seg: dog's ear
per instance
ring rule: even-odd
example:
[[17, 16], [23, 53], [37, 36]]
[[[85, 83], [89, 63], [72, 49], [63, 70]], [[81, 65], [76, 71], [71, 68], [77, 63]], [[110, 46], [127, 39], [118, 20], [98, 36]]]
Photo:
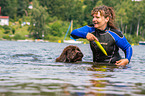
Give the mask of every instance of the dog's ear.
[[66, 62], [66, 55], [62, 55], [64, 56], [61, 56], [57, 58], [56, 57], [56, 62]]
[[67, 58], [66, 54], [61, 57], [61, 62], [66, 62]]
[[66, 52], [66, 56], [67, 62], [71, 62], [72, 55], [71, 52], [72, 54], [72, 49], [68, 49]]
[[64, 50], [60, 56], [56, 59], [56, 62], [66, 62], [67, 58], [67, 52]]

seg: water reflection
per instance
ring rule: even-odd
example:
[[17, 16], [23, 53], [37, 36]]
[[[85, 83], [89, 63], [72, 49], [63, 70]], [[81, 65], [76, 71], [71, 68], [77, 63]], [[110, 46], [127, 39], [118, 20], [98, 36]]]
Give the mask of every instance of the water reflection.
[[84, 54], [83, 62], [73, 63], [65, 63], [55, 62], [55, 58], [59, 56], [62, 51], [68, 44], [48, 43], [43, 43], [25, 42], [5, 41], [0, 41], [0, 51], [1, 49], [0, 58], [0, 96], [113, 96], [132, 96], [132, 95], [136, 96], [145, 94], [145, 67], [144, 65], [145, 55], [144, 53], [145, 47], [139, 46], [133, 46], [134, 51], [134, 55], [129, 65], [125, 68], [115, 66], [111, 65], [111, 66], [103, 64], [101, 65], [95, 65], [91, 62], [92, 60], [92, 55], [88, 45], [81, 44], [77, 46], [81, 49]]
[[[116, 93], [116, 95], [118, 94], [122, 94], [118, 92], [114, 93], [116, 92], [111, 92], [110, 90], [110, 93], [106, 87], [107, 85], [108, 87], [111, 83], [109, 81], [109, 77], [110, 79], [112, 75], [108, 74], [108, 75], [103, 72], [113, 72], [114, 69], [119, 67], [115, 66], [109, 66], [102, 64], [104, 65], [94, 65], [89, 63], [87, 66], [85, 61], [85, 65], [81, 64], [82, 65], [76, 64], [78, 65], [66, 64], [67, 68], [69, 65], [69, 71], [72, 72], [76, 71], [79, 72], [77, 71], [81, 72], [80, 71], [82, 72], [87, 71], [88, 75], [89, 73], [90, 78], [87, 80], [90, 82], [83, 82], [85, 83], [89, 83], [87, 84], [80, 84], [80, 86], [79, 87], [74, 85], [72, 85], [68, 83], [69, 84], [64, 84], [62, 88], [63, 89], [63, 93], [67, 96], [95, 96], [107, 96], [108, 94], [112, 95], [111, 94], [115, 96]], [[74, 74], [76, 77], [76, 73]], [[83, 73], [79, 74], [80, 75]], [[107, 91], [107, 95], [106, 93]]]
[[[106, 86], [109, 86], [110, 84], [109, 80], [106, 78], [111, 78], [112, 75], [103, 73], [106, 72], [114, 72], [114, 69], [118, 67], [114, 66], [111, 66], [103, 65], [94, 65], [88, 70], [95, 71], [95, 73], [91, 74], [92, 77], [90, 81], [92, 85], [93, 86], [90, 86], [89, 90], [90, 90], [87, 94], [87, 95], [100, 96], [107, 96], [106, 91], [107, 93], [107, 89]], [[111, 95], [112, 94], [113, 96], [113, 93], [112, 92], [108, 93]]]

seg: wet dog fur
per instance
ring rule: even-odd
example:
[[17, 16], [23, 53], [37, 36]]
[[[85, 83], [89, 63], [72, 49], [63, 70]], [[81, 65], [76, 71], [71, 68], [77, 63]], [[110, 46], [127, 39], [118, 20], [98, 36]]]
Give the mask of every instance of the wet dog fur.
[[79, 48], [79, 47], [71, 45], [70, 45], [65, 48], [64, 49], [60, 56], [57, 58], [56, 57], [56, 62], [73, 62], [82, 61], [83, 55], [83, 54]]

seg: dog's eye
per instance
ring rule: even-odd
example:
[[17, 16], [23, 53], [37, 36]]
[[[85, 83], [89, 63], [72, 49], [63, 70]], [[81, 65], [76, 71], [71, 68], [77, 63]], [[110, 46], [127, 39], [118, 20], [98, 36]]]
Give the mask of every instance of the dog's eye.
[[81, 51], [79, 49], [76, 50]]
[[75, 49], [72, 49], [72, 51], [75, 51]]
[[77, 50], [81, 50], [79, 49], [77, 48]]

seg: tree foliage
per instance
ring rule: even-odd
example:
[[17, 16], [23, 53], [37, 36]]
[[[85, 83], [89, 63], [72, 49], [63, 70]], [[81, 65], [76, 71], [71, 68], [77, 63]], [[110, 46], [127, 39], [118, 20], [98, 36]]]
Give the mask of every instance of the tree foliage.
[[37, 0], [33, 0], [33, 7], [31, 17], [31, 23], [30, 30], [32, 33], [34, 37], [34, 38], [41, 39], [42, 39], [43, 36], [46, 28], [46, 22], [45, 21], [48, 17], [48, 15], [46, 11], [45, 7], [40, 6], [38, 1]]
[[[47, 35], [62, 37], [64, 36], [63, 32], [66, 32], [66, 24], [64, 28], [63, 26], [64, 26], [62, 22], [67, 22], [68, 26], [70, 21], [73, 20], [73, 27], [76, 28], [83, 26], [87, 24], [91, 24], [92, 22], [91, 10], [95, 7], [97, 6], [104, 5], [109, 6], [114, 8], [116, 15], [116, 23], [118, 28], [125, 34], [133, 35], [132, 38], [136, 36], [140, 36], [144, 38], [145, 38], [145, 5], [145, 0], [140, 1], [124, 0], [0, 0], [0, 5], [2, 8], [2, 15], [7, 16], [5, 15], [10, 16], [10, 18], [15, 20], [19, 20], [19, 18], [24, 18], [22, 17], [27, 16], [32, 18], [31, 20], [30, 33], [33, 33], [34, 38], [42, 38], [43, 33]], [[28, 9], [29, 2], [33, 1], [33, 8], [32, 10]]]

